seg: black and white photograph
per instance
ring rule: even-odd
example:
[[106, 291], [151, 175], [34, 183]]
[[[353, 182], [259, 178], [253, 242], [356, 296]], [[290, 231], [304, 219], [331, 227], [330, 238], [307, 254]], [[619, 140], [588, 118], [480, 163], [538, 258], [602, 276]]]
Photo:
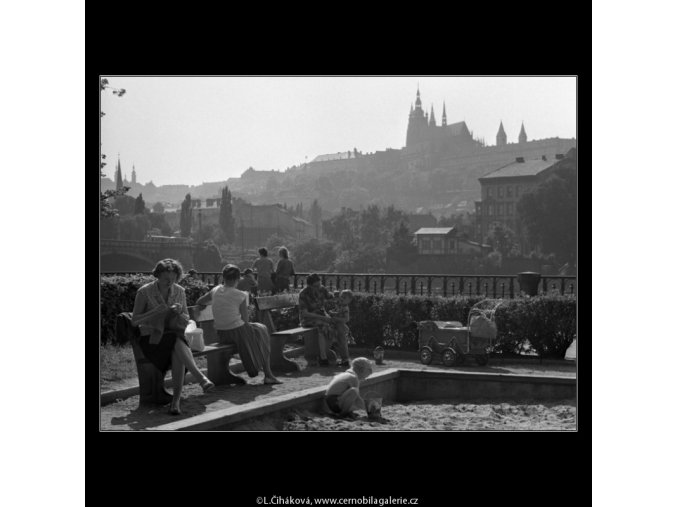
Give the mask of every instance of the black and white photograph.
[[100, 431], [325, 432], [577, 432], [578, 232], [577, 75], [341, 76], [100, 75], [100, 208], [99, 231], [100, 305]]

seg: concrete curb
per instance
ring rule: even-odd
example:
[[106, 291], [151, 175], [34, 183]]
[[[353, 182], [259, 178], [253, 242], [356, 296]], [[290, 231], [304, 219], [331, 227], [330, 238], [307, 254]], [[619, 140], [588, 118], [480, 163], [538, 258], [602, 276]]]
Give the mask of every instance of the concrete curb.
[[[137, 385], [128, 388], [116, 390], [111, 390], [100, 393], [100, 405], [104, 406], [139, 394], [139, 386]], [[230, 365], [230, 369], [235, 375], [245, 371], [241, 361], [237, 360], [231, 360]], [[303, 354], [305, 349], [303, 345], [284, 352], [284, 355], [288, 357], [297, 357]], [[195, 381], [192, 374], [188, 373], [186, 376], [186, 382], [190, 383]], [[167, 379], [165, 382], [165, 387], [171, 387], [172, 383], [171, 379]], [[204, 368], [200, 371], [206, 375], [208, 370]]]
[[[499, 355], [489, 355], [490, 364], [498, 365], [503, 364], [529, 365], [558, 366], [566, 366], [575, 369], [576, 365], [576, 360], [556, 359], [541, 359], [537, 357], [502, 357]], [[397, 350], [392, 350], [386, 349], [384, 359], [402, 359], [418, 361], [420, 356], [417, 351]], [[350, 348], [351, 357], [363, 356], [373, 360], [373, 351], [369, 349], [357, 348]]]

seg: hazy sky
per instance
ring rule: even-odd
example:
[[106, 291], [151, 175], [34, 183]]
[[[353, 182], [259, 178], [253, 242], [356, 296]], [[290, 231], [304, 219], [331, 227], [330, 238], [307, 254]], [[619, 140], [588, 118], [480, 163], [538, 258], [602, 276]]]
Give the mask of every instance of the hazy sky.
[[448, 124], [465, 120], [475, 137], [484, 137], [487, 144], [494, 145], [499, 123], [502, 119], [509, 142], [516, 142], [522, 120], [529, 140], [550, 137], [576, 137], [576, 77], [165, 77], [126, 77], [106, 76], [112, 86], [126, 89], [126, 94], [120, 98], [107, 91], [101, 94], [102, 109], [106, 114], [101, 121], [102, 150], [107, 156], [106, 175], [112, 178], [119, 152], [123, 171], [131, 179], [132, 164], [136, 166], [137, 182], [146, 183], [151, 180], [156, 184], [197, 184], [237, 177], [250, 166], [258, 170], [279, 170], [311, 160], [317, 156], [356, 148], [364, 153], [405, 146], [409, 110], [419, 84], [424, 111], [433, 105], [437, 124], [441, 123], [443, 100], [446, 104]]

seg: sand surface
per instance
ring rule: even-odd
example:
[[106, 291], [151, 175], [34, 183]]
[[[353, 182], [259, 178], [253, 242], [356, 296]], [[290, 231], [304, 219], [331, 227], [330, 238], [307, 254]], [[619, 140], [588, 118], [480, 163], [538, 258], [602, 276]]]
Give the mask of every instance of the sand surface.
[[[144, 430], [170, 422], [209, 412], [241, 405], [328, 384], [332, 376], [344, 369], [333, 367], [308, 366], [302, 357], [295, 359], [302, 366], [302, 371], [280, 375], [283, 384], [272, 386], [262, 384], [263, 378], [262, 373], [256, 378], [250, 378], [245, 374], [239, 374], [249, 382], [244, 386], [219, 386], [212, 392], [204, 394], [197, 384], [184, 385], [182, 407], [184, 413], [179, 416], [168, 415], [168, 406], [139, 406], [139, 396], [134, 396], [100, 407], [100, 430]], [[446, 367], [434, 364], [425, 367], [418, 361], [390, 359], [383, 365], [373, 367], [375, 372], [390, 368], [408, 368], [414, 367], [424, 370], [459, 371], [510, 373], [530, 375], [551, 375], [576, 377], [576, 370], [568, 366], [558, 367], [534, 364], [526, 365], [512, 365], [498, 364], [481, 367], [473, 365], [461, 367]], [[360, 429], [377, 429], [388, 430], [399, 429], [394, 424], [404, 424], [396, 407], [385, 405], [381, 414], [390, 422], [376, 427], [371, 422], [359, 421]], [[339, 421], [329, 418], [325, 423], [338, 425], [336, 429], [356, 429], [355, 422]], [[434, 411], [454, 414], [432, 402], [429, 408], [422, 406], [416, 412]], [[514, 415], [492, 416], [498, 420], [502, 417], [514, 425], [518, 425], [520, 419]], [[277, 426], [281, 421], [272, 421], [263, 428], [253, 427], [247, 429], [283, 429]], [[449, 424], [460, 424], [461, 414], [460, 408], [458, 413], [445, 422]], [[475, 415], [482, 413], [484, 405], [477, 405]], [[546, 425], [550, 419], [544, 416], [539, 424]]]
[[576, 409], [575, 400], [559, 400], [555, 403], [539, 402], [521, 402], [498, 403], [494, 402], [478, 403], [456, 402], [452, 400], [438, 400], [418, 401], [405, 404], [397, 403], [383, 406], [381, 410], [381, 419], [377, 421], [370, 420], [363, 412], [358, 414], [358, 419], [340, 419], [332, 416], [300, 412], [288, 414], [285, 421], [281, 421], [280, 429], [288, 431], [424, 431], [433, 430], [452, 431], [467, 430], [484, 431], [489, 430], [556, 431], [576, 429]]

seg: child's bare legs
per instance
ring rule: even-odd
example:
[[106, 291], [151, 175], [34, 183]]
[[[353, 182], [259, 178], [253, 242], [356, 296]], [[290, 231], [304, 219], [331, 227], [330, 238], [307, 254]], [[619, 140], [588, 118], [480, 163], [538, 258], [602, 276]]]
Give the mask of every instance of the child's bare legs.
[[347, 332], [348, 330], [346, 325], [342, 323], [338, 323], [336, 327], [337, 329], [337, 337], [338, 351], [342, 362], [349, 362], [349, 357]]
[[366, 411], [363, 399], [361, 397], [357, 388], [349, 388], [341, 394], [338, 398], [338, 404], [341, 409], [341, 415], [346, 415], [350, 413], [354, 410], [361, 409]]

